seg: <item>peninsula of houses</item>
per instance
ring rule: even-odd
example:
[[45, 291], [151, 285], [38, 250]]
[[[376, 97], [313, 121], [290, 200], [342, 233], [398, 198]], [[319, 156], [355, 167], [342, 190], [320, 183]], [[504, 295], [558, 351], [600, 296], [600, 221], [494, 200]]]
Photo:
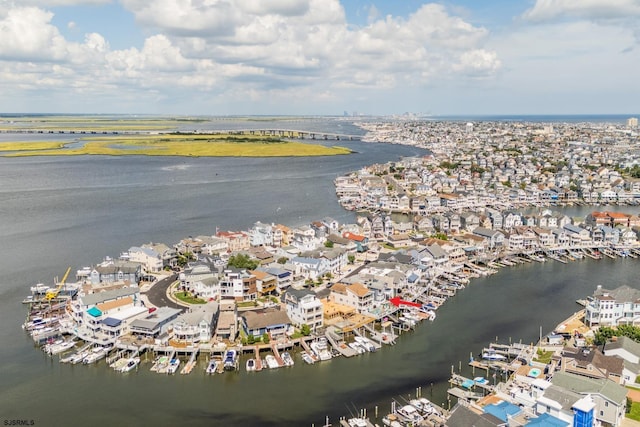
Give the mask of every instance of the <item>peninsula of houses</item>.
[[[513, 123], [367, 123], [372, 140], [420, 145], [431, 150], [431, 155], [371, 166], [335, 180], [338, 199], [345, 208], [358, 211], [356, 223], [342, 224], [328, 216], [300, 227], [257, 222], [249, 229], [185, 238], [175, 244], [149, 243], [131, 247], [119, 256], [77, 270], [74, 279], [67, 274], [51, 286], [36, 284], [24, 301], [30, 314], [23, 327], [46, 352], [70, 363], [93, 363], [105, 358], [108, 365], [123, 373], [140, 367], [142, 353], [152, 354], [154, 372], [190, 374], [204, 358], [207, 374], [240, 369], [240, 356], [247, 353], [245, 369], [250, 371], [294, 365], [298, 352], [305, 363], [318, 363], [336, 356], [352, 357], [394, 343], [398, 335], [415, 327], [420, 320], [435, 320], [437, 308], [475, 277], [491, 274], [504, 266], [550, 259], [565, 263], [579, 258], [640, 257], [640, 217], [611, 208], [594, 210], [585, 217], [570, 217], [553, 207], [570, 204], [639, 204], [640, 180], [633, 178], [640, 155], [631, 149], [638, 143], [638, 130], [612, 125], [544, 125]], [[443, 414], [434, 410], [432, 419], [438, 420]]]

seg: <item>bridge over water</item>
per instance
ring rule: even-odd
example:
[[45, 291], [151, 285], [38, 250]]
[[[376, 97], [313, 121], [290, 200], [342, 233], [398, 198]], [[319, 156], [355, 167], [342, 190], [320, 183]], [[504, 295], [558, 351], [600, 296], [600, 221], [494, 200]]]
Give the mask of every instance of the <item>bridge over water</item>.
[[320, 132], [286, 129], [269, 129], [215, 130], [173, 131], [133, 130], [107, 130], [87, 128], [75, 129], [39, 129], [18, 128], [14, 129], [6, 129], [0, 130], [0, 133], [11, 134], [56, 134], [107, 135], [128, 134], [126, 135], [164, 134], [205, 135], [218, 135], [222, 134], [237, 135], [256, 135], [268, 137], [281, 138], [323, 140], [360, 140], [362, 136], [358, 135], [337, 133]]

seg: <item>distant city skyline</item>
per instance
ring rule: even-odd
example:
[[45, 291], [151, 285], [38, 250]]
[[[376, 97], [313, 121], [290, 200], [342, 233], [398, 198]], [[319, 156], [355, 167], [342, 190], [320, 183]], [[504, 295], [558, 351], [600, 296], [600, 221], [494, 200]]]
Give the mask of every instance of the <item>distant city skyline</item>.
[[212, 115], [342, 115], [346, 112], [367, 115], [399, 115], [409, 112], [434, 115], [623, 114], [638, 116], [640, 87], [637, 71], [640, 67], [640, 0], [499, 0], [488, 2], [465, 0], [425, 1], [301, 0], [0, 0], [0, 112], [187, 114]]

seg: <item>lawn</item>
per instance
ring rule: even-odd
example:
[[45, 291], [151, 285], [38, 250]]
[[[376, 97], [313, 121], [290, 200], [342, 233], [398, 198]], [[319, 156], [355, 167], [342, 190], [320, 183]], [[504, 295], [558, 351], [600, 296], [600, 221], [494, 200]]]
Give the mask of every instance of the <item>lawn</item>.
[[551, 359], [554, 353], [553, 351], [544, 351], [540, 349], [539, 348], [537, 352], [537, 356], [534, 360], [534, 361], [541, 363], [547, 364], [551, 362]]
[[177, 299], [188, 304], [204, 304], [207, 302], [203, 299], [199, 298], [195, 298], [188, 292], [178, 292], [173, 295], [177, 298]]
[[640, 402], [632, 402], [630, 411], [626, 414], [626, 417], [633, 420], [638, 421], [640, 421]]

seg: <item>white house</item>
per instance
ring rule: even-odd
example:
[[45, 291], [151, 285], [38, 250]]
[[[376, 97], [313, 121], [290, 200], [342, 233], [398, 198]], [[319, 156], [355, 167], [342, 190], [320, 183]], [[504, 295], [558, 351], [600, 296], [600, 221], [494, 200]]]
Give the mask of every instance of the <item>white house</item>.
[[323, 307], [322, 303], [316, 296], [315, 292], [304, 289], [300, 290], [290, 289], [285, 292], [283, 300], [286, 306], [287, 313], [293, 324], [299, 327], [303, 325], [307, 325], [313, 331], [323, 326]]

